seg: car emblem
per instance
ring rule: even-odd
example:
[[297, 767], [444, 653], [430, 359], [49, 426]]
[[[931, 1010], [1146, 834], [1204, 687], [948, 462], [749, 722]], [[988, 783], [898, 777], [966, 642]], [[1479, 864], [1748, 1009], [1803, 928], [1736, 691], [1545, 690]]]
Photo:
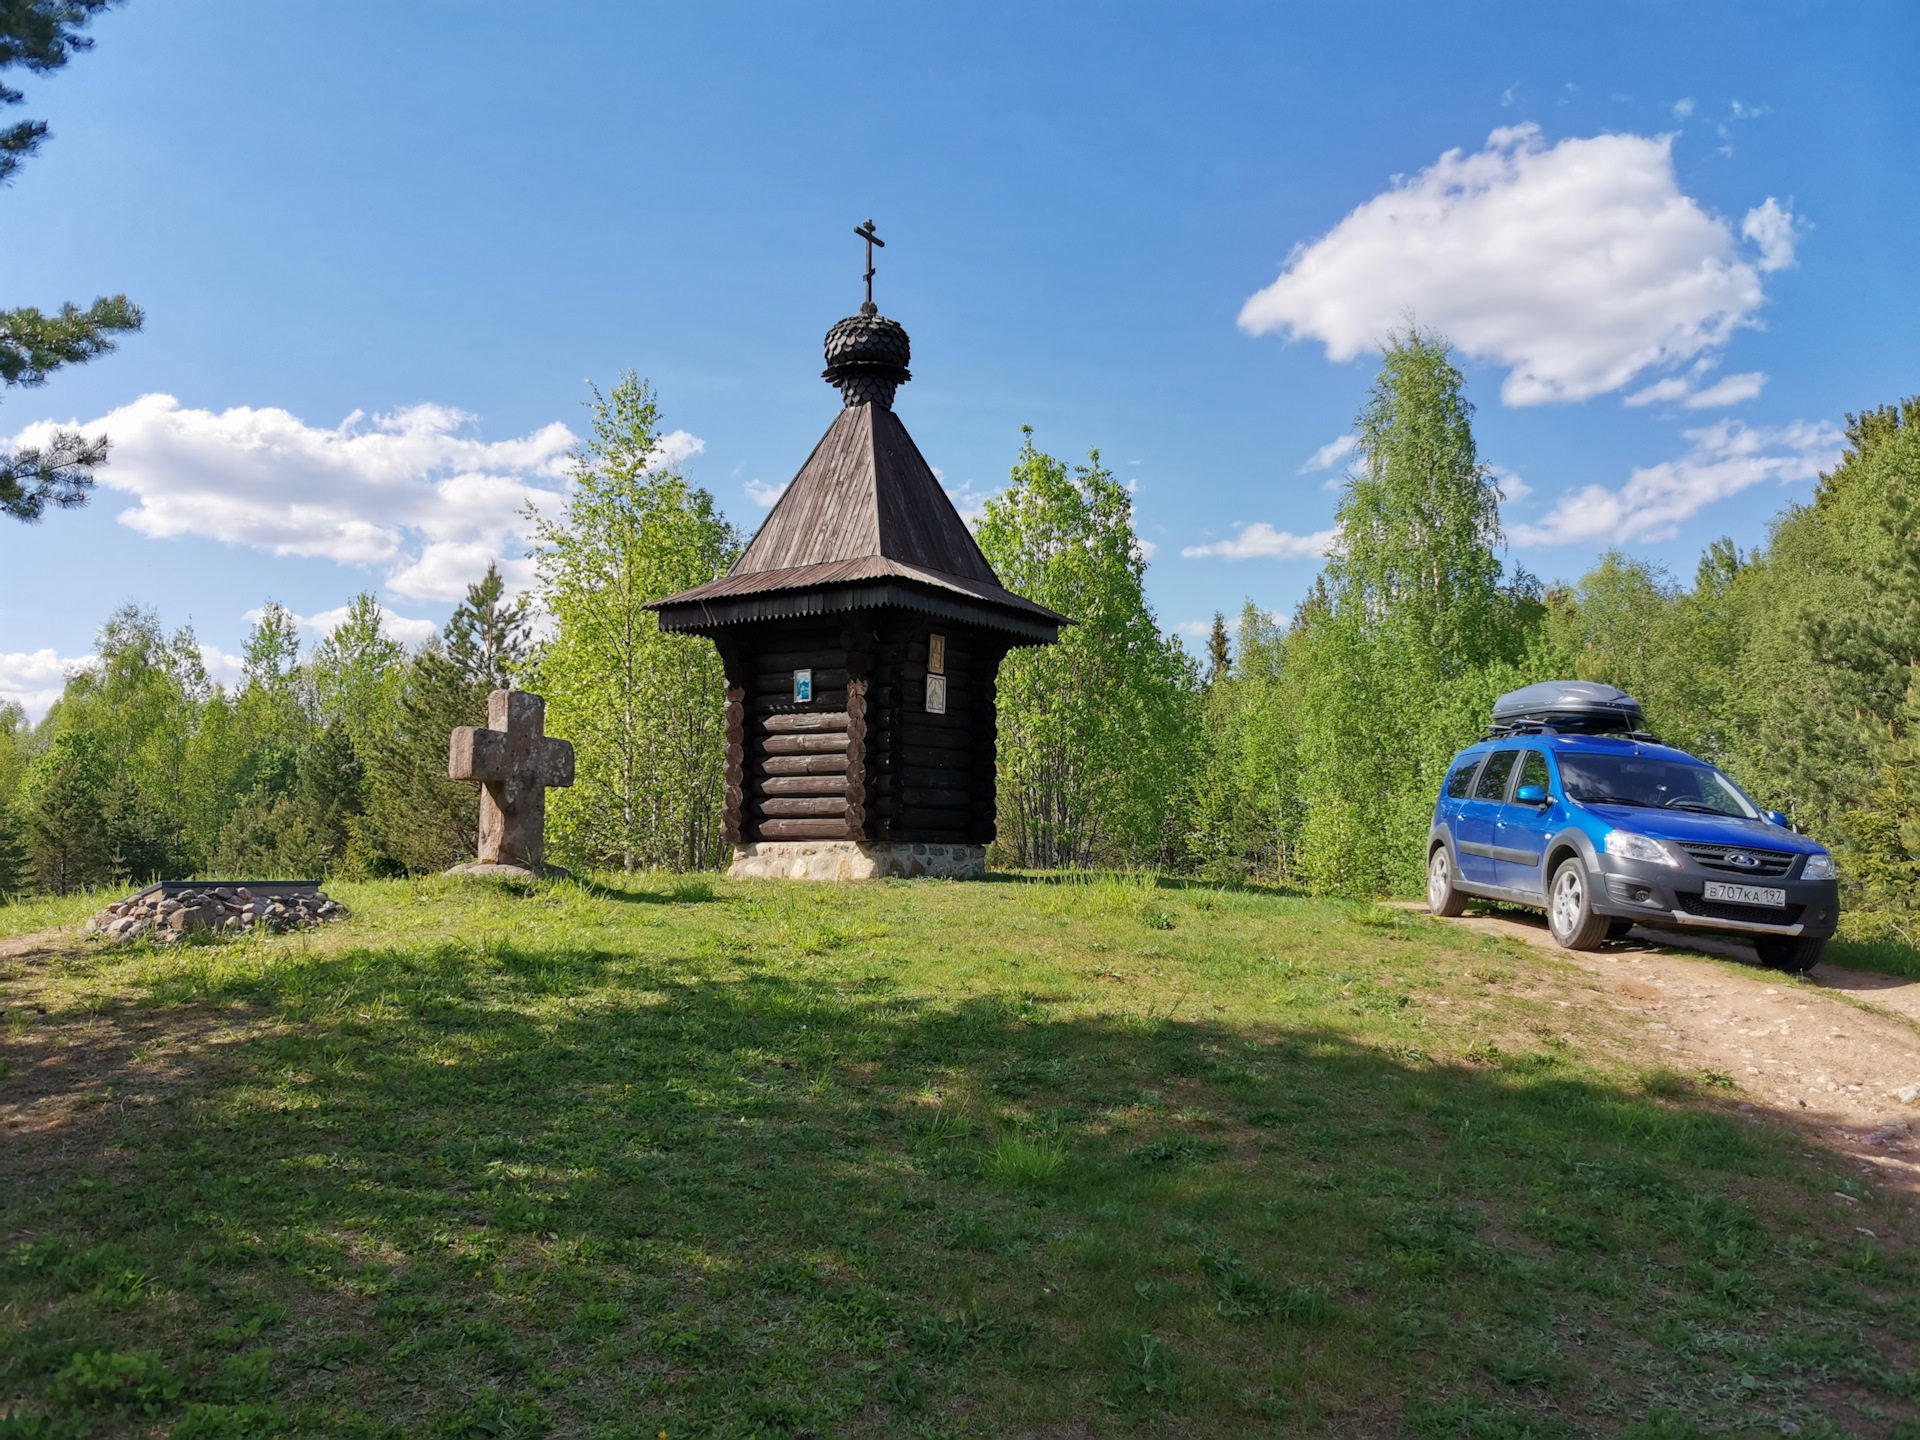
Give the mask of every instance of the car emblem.
[[1760, 862], [1748, 852], [1726, 852], [1724, 858], [1727, 863], [1744, 868], [1755, 868]]

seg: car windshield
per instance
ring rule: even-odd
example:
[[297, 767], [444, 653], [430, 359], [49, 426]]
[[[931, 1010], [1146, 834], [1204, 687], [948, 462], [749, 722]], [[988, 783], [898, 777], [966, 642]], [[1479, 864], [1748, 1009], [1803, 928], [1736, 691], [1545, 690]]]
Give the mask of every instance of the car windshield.
[[1734, 783], [1710, 765], [1636, 755], [1564, 753], [1556, 756], [1569, 799], [1590, 804], [1614, 804], [1710, 813], [1742, 818], [1758, 818], [1758, 812]]

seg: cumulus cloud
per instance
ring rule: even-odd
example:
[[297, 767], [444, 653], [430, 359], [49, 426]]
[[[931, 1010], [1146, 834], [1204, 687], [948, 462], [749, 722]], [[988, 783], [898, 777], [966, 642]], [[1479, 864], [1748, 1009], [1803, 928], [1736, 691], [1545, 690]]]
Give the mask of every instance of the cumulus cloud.
[[[551, 506], [562, 492], [573, 433], [557, 422], [515, 439], [487, 443], [463, 432], [475, 418], [449, 407], [422, 403], [370, 420], [357, 411], [335, 429], [312, 427], [284, 409], [239, 407], [222, 412], [183, 408], [173, 396], [154, 393], [77, 428], [112, 436], [112, 462], [99, 473], [102, 485], [137, 497], [119, 521], [151, 537], [199, 536], [290, 555], [382, 568], [392, 591], [418, 599], [457, 600], [492, 558], [518, 556], [530, 527], [522, 511]], [[673, 464], [702, 449], [704, 442], [682, 430], [662, 438], [660, 464]], [[56, 425], [35, 423], [13, 439], [16, 446], [43, 442]]]
[[1757, 261], [1745, 257], [1727, 219], [1710, 214], [1679, 188], [1671, 157], [1671, 136], [1604, 135], [1545, 144], [1536, 125], [1496, 129], [1476, 154], [1454, 150], [1355, 209], [1324, 237], [1293, 252], [1278, 279], [1245, 302], [1239, 324], [1251, 333], [1318, 339], [1335, 362], [1351, 359], [1412, 316], [1446, 334], [1465, 353], [1507, 367], [1501, 398], [1511, 406], [1581, 400], [1623, 388], [1647, 369], [1678, 365], [1722, 348], [1736, 329], [1751, 324], [1763, 300], [1761, 274], [1791, 258], [1791, 215], [1771, 200], [1748, 215], [1742, 233], [1761, 251]]
[[1733, 420], [1722, 420], [1706, 428], [1682, 432], [1692, 446], [1684, 456], [1648, 467], [1635, 467], [1626, 485], [1614, 490], [1593, 484], [1560, 499], [1541, 522], [1513, 527], [1510, 538], [1518, 546], [1656, 541], [1674, 536], [1680, 524], [1705, 507], [1768, 480], [1783, 484], [1810, 480], [1839, 461], [1844, 434], [1829, 423], [1796, 422], [1782, 427], [1751, 428]]
[[[439, 628], [430, 620], [401, 616], [381, 605], [379, 609], [384, 633], [408, 646], [419, 646], [437, 633]], [[348, 618], [351, 606], [343, 605], [308, 616], [288, 612], [297, 627], [317, 639], [325, 639]], [[245, 612], [244, 618], [251, 624], [257, 624], [265, 612], [262, 607]], [[459, 595], [464, 599], [464, 585]]]
[[1320, 447], [1300, 467], [1296, 473], [1305, 474], [1330, 469], [1354, 450], [1358, 442], [1357, 437], [1349, 434], [1337, 438]]
[[20, 704], [30, 720], [37, 722], [61, 695], [67, 675], [93, 662], [93, 655], [62, 658], [50, 647], [33, 652], [0, 653], [0, 704], [10, 702]]
[[1242, 527], [1235, 537], [1210, 544], [1186, 547], [1180, 552], [1184, 558], [1204, 558], [1211, 557], [1238, 560], [1260, 558], [1285, 560], [1325, 556], [1337, 538], [1337, 528], [1304, 535], [1281, 531], [1264, 522], [1256, 522]]

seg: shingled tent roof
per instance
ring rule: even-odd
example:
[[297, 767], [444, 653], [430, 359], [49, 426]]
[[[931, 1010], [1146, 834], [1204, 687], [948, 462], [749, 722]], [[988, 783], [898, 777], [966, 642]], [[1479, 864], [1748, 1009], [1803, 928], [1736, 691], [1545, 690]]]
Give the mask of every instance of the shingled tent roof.
[[[904, 361], [905, 335], [893, 321], [864, 316], [837, 325], [828, 338], [829, 378], [840, 384], [847, 402], [728, 575], [655, 603], [666, 629], [702, 628], [731, 619], [766, 618], [850, 607], [843, 604], [825, 606], [800, 593], [857, 586], [877, 603], [901, 603], [959, 619], [984, 605], [1022, 633], [1049, 640], [1068, 618], [1005, 589], [900, 419], [890, 409], [895, 374], [905, 379], [905, 363], [887, 367], [846, 357], [852, 346], [835, 347], [835, 338], [849, 327], [890, 327]], [[732, 603], [755, 597], [772, 602], [746, 609]], [[888, 582], [883, 600], [865, 582]], [[854, 338], [870, 354], [874, 344], [864, 335]], [[913, 595], [950, 604], [914, 604]]]

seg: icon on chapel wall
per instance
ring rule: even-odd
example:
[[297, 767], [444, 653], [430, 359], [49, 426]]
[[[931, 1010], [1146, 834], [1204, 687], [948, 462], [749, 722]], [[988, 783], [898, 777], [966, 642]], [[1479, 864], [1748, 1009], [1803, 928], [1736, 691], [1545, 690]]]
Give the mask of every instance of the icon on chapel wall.
[[793, 695], [794, 703], [810, 703], [813, 697], [812, 669], [798, 669], [793, 672]]
[[946, 636], [932, 633], [928, 643], [928, 672], [925, 689], [925, 708], [927, 713], [945, 714], [947, 710], [947, 677], [945, 673], [945, 652]]

